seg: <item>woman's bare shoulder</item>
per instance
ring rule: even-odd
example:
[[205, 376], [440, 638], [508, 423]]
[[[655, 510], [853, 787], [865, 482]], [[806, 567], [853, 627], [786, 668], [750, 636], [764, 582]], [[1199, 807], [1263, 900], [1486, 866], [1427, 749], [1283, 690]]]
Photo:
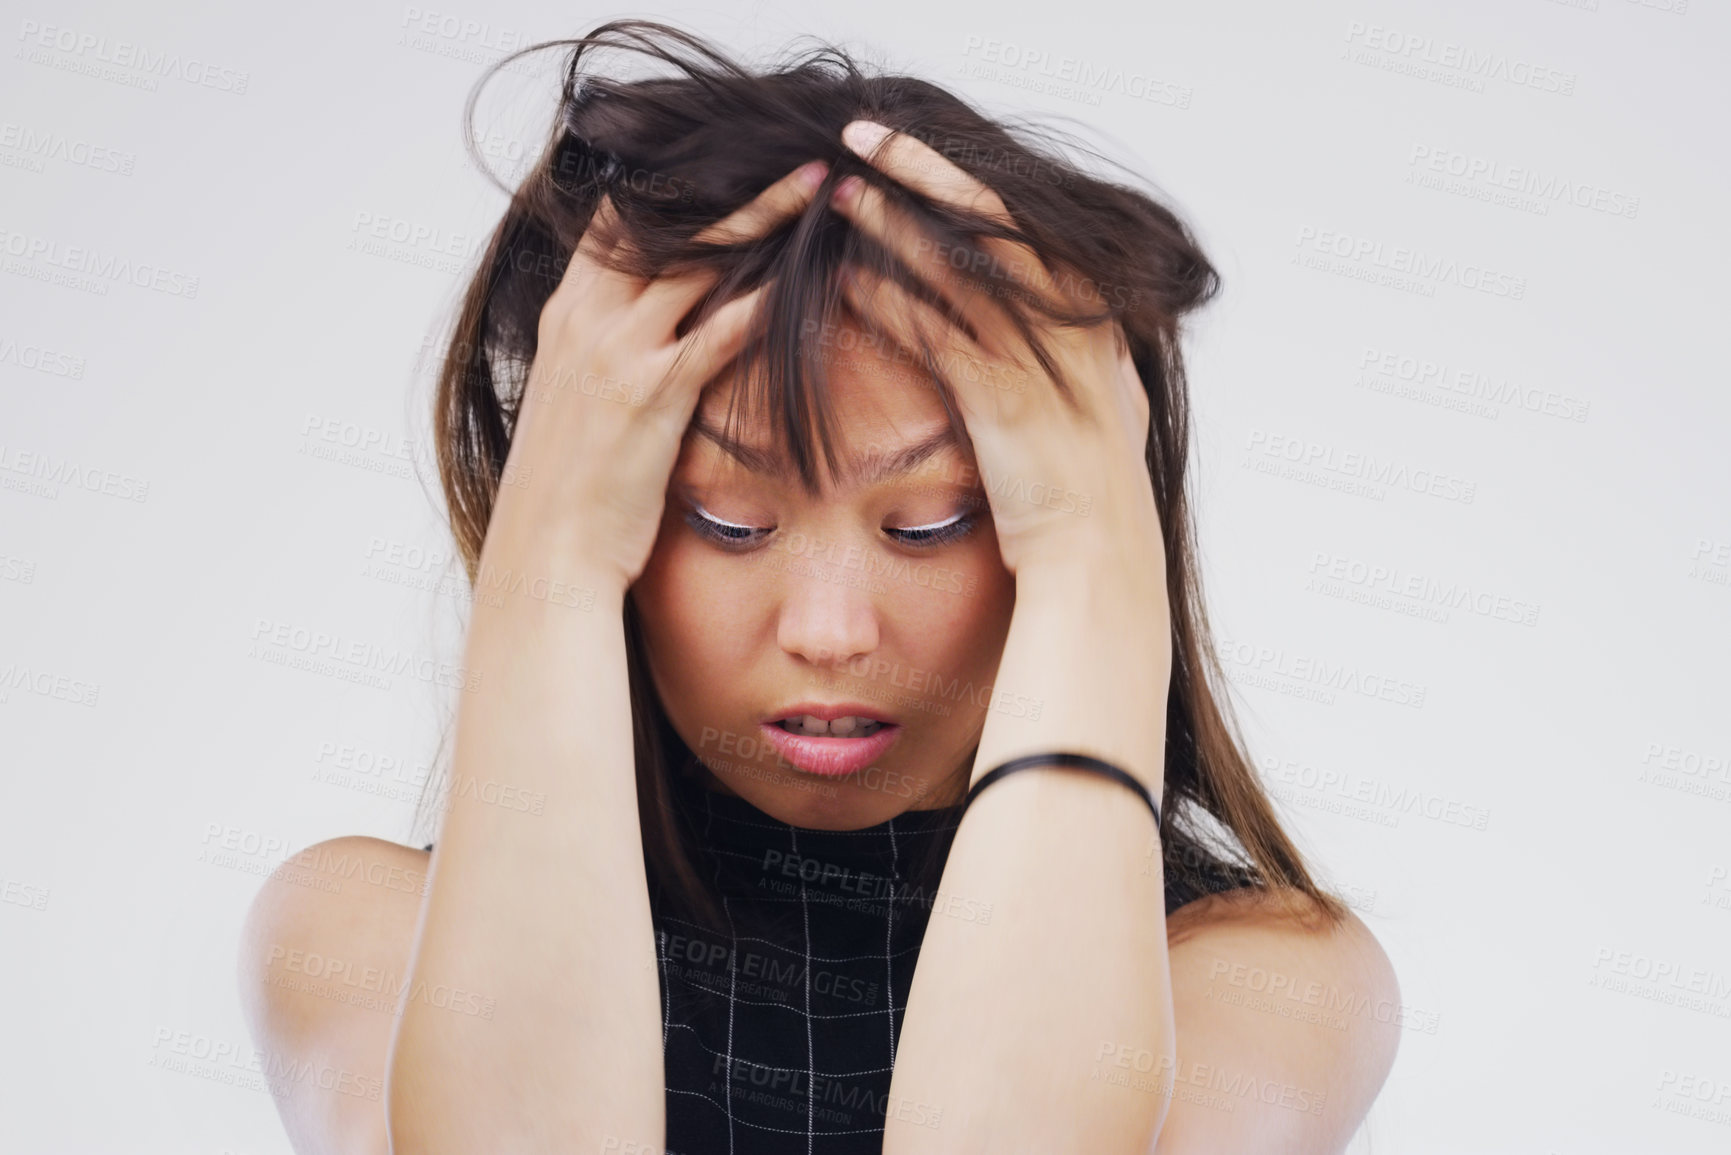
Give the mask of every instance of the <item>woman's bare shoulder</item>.
[[1222, 954], [1239, 954], [1246, 962], [1286, 962], [1317, 977], [1351, 985], [1375, 999], [1398, 1000], [1398, 985], [1391, 962], [1370, 928], [1348, 908], [1338, 921], [1327, 919], [1314, 901], [1299, 891], [1243, 887], [1212, 894], [1177, 909], [1167, 918], [1169, 950], [1187, 960], [1209, 959], [1208, 975], [1218, 979]]
[[248, 911], [239, 946], [238, 977], [242, 1005], [293, 1146], [297, 1151], [330, 1150], [385, 1152], [385, 1078], [398, 994], [406, 980], [431, 853], [372, 837], [345, 836], [314, 844], [285, 860], [260, 888]]
[[[1259, 927], [1302, 934], [1339, 929], [1330, 925], [1315, 902], [1299, 891], [1245, 885], [1207, 894], [1176, 909], [1168, 917], [1169, 933], [1174, 936], [1185, 936], [1205, 926]], [[1361, 928], [1364, 924], [1348, 911], [1345, 925]]]
[[[1391, 1070], [1398, 1049], [1402, 1018], [1400, 991], [1392, 964], [1371, 930], [1349, 910], [1339, 922], [1329, 920], [1301, 893], [1242, 888], [1211, 895], [1174, 911], [1168, 923], [1178, 1062], [1172, 1105], [1156, 1151], [1160, 1155], [1231, 1149], [1278, 1149], [1299, 1152], [1342, 1151], [1363, 1120]], [[1221, 1086], [1256, 1089], [1256, 1099], [1218, 1095]]]

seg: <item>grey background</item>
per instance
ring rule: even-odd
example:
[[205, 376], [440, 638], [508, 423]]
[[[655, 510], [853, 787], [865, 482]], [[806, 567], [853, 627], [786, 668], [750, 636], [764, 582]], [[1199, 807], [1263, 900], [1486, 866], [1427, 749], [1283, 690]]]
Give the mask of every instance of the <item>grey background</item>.
[[[284, 665], [266, 636], [280, 624], [455, 665], [464, 613], [428, 450], [428, 355], [503, 198], [468, 167], [460, 146], [462, 100], [499, 47], [583, 32], [610, 16], [653, 14], [762, 55], [812, 32], [953, 87], [995, 114], [1039, 114], [1143, 173], [1197, 229], [1227, 285], [1189, 342], [1198, 436], [1197, 493], [1211, 607], [1254, 752], [1291, 828], [1388, 949], [1402, 981], [1402, 1052], [1354, 1152], [1711, 1152], [1731, 1144], [1731, 724], [1731, 491], [1725, 370], [1728, 29], [1724, 5], [1677, 0], [1264, 3], [764, 4], [605, 10], [547, 3], [293, 5], [6, 3], [0, 88], [0, 885], [0, 977], [8, 1045], [0, 1050], [0, 1150], [286, 1153], [270, 1095], [243, 1084], [252, 1049], [235, 997], [235, 936], [263, 874], [309, 842], [353, 832], [407, 841], [416, 769], [431, 759], [448, 690], [410, 674], [374, 686]], [[488, 104], [488, 146], [505, 164], [540, 132], [546, 93], [527, 73], [501, 80]], [[112, 63], [123, 40], [178, 64]], [[1431, 271], [1380, 283], [1399, 250]]]

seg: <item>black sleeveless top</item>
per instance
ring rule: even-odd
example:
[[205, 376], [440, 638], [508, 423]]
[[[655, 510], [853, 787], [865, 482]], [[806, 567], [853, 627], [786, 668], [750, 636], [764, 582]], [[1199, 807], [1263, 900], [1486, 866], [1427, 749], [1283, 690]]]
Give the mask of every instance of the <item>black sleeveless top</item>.
[[[933, 916], [990, 923], [991, 906], [963, 896], [924, 892], [911, 881], [922, 855], [947, 856], [961, 809], [910, 810], [877, 826], [846, 832], [799, 828], [777, 820], [737, 796], [721, 794], [676, 774], [678, 802], [690, 818], [701, 843], [698, 867], [715, 890], [730, 926], [720, 934], [677, 915], [652, 884], [650, 895], [662, 998], [666, 1107], [666, 1155], [880, 1155], [886, 1117], [936, 1129], [942, 1122], [941, 1106], [889, 1100], [896, 1046], [921, 944]], [[1166, 913], [1195, 898], [1249, 882], [1242, 869], [1204, 870], [1199, 878], [1166, 872]]]

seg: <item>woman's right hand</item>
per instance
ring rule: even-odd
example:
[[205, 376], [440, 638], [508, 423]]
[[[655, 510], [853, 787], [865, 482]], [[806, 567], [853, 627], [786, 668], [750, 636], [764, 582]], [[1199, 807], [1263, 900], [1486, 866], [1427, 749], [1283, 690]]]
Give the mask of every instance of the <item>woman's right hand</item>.
[[[719, 274], [711, 268], [648, 280], [624, 275], [606, 266], [600, 234], [618, 225], [610, 200], [604, 195], [563, 276], [540, 314], [537, 345], [505, 468], [513, 483], [501, 486], [488, 533], [498, 526], [520, 543], [551, 533], [564, 560], [622, 593], [646, 567], [660, 525], [670, 476], [703, 385], [740, 350], [765, 285], [724, 304], [682, 338], [674, 336], [677, 324], [714, 284]], [[828, 167], [811, 161], [776, 182], [743, 207], [697, 235], [702, 242], [734, 242], [761, 236], [808, 206]]]

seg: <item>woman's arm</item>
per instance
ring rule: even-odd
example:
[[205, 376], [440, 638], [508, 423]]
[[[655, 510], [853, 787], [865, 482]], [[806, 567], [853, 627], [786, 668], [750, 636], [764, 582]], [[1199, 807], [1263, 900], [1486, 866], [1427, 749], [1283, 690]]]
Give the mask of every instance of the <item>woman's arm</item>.
[[[886, 1153], [1077, 1151], [1146, 1154], [1234, 1151], [1339, 1152], [1389, 1070], [1395, 1040], [1373, 1016], [1315, 1031], [1266, 1017], [1229, 991], [1216, 1001], [1212, 977], [1258, 968], [1344, 991], [1384, 1009], [1397, 997], [1388, 963], [1368, 931], [1353, 921], [1330, 932], [1266, 894], [1236, 907], [1231, 927], [1211, 925], [1186, 948], [1169, 949], [1159, 839], [1151, 814], [1119, 782], [1054, 766], [1027, 770], [992, 785], [962, 819], [940, 885], [951, 901], [935, 903], [910, 994], [886, 1112]], [[1017, 602], [972, 773], [976, 780], [1009, 757], [1073, 750], [1115, 761], [1158, 796], [1163, 776], [1171, 650], [1164, 535], [1145, 458], [1151, 403], [1116, 325], [1048, 327], [1042, 338], [1070, 391], [1063, 403], [1043, 364], [1038, 370], [1000, 302], [1029, 292], [1096, 313], [1103, 297], [1082, 298], [1063, 286], [1093, 283], [1055, 270], [1027, 246], [987, 235], [973, 257], [935, 245], [877, 190], [840, 185], [837, 206], [940, 291], [941, 307], [875, 275], [857, 276], [847, 289], [852, 305], [910, 350], [932, 344], [976, 371], [949, 377], [985, 481], [1000, 552], [1017, 581]], [[847, 144], [898, 182], [1006, 225], [1015, 223], [995, 192], [911, 136], [856, 122], [843, 132]], [[1196, 1084], [1212, 1087], [1217, 1065], [1228, 1068], [1231, 1087], [1275, 1088], [1277, 1108], [1197, 1112]], [[953, 269], [983, 264], [995, 285], [956, 277]], [[943, 917], [955, 908], [993, 911], [990, 922]], [[1037, 497], [1074, 492], [1077, 503], [1042, 503]], [[1182, 1082], [1183, 1108], [1167, 1112]], [[1231, 904], [1210, 904], [1216, 922]]]
[[[923, 943], [896, 1058], [884, 1148], [893, 1155], [929, 1152], [1147, 1152], [1167, 1105], [1163, 1094], [1131, 1094], [1107, 1080], [1122, 1053], [1135, 1055], [1139, 1070], [1171, 1071], [1174, 1046], [1161, 869], [1152, 814], [1131, 790], [1099, 776], [1061, 768], [1032, 768], [997, 781], [979, 796], [959, 828], [942, 877], [941, 894], [990, 905], [988, 924], [933, 914]], [[1016, 603], [993, 699], [1039, 703], [1037, 720], [995, 710], [988, 716], [975, 762], [974, 778], [1011, 757], [1057, 749], [1093, 753], [1126, 768], [1159, 796], [1167, 675], [1163, 587], [1102, 559], [1075, 557], [1072, 563], [1018, 571]], [[921, 1127], [907, 1121], [935, 1115], [939, 1126]]]
[[[1390, 1072], [1399, 1042], [1399, 987], [1386, 957], [1365, 925], [1350, 915], [1338, 928], [1317, 927], [1305, 900], [1242, 890], [1201, 899], [1165, 919], [1161, 857], [1151, 814], [1124, 786], [1083, 772], [1055, 768], [1018, 771], [984, 790], [959, 828], [941, 883], [941, 896], [976, 900], [958, 909], [992, 909], [988, 924], [943, 916], [948, 900], [936, 906], [919, 957], [886, 1112], [885, 1152], [1118, 1152], [1169, 1155], [1217, 1155], [1222, 1152], [1334, 1153], [1346, 1148]], [[1152, 593], [1125, 590], [1104, 564], [1018, 575], [1018, 599], [996, 684], [1009, 702], [1043, 702], [1038, 721], [1000, 712], [989, 715], [974, 767], [975, 779], [1010, 757], [1050, 750], [1081, 750], [1110, 758], [1154, 788], [1138, 753], [1162, 748], [1166, 674], [1150, 637]]]
[[[875, 188], [842, 181], [835, 203], [940, 292], [942, 308], [880, 276], [859, 273], [846, 286], [851, 305], [907, 349], [937, 346], [949, 362], [979, 367], [950, 377], [987, 493], [999, 552], [1016, 581], [1016, 603], [974, 764], [975, 780], [1008, 758], [1057, 750], [1087, 753], [1116, 763], [1160, 797], [1171, 651], [1164, 540], [1145, 455], [1152, 407], [1117, 325], [1047, 326], [1042, 337], [1069, 394], [1032, 357], [996, 289], [1038, 294], [1070, 310], [1098, 308], [1062, 287], [1036, 252], [998, 237], [982, 242], [992, 275], [1006, 281], [986, 294], [954, 275], [952, 261]], [[965, 910], [991, 909], [990, 922], [964, 922], [943, 914], [954, 906], [940, 895], [925, 935], [895, 1059], [885, 1130], [885, 1152], [1147, 1152], [1161, 1125], [1166, 1095], [1125, 1095], [1102, 1077], [1102, 1059], [1128, 1050], [1169, 1071], [1174, 1051], [1172, 1000], [1165, 932], [1163, 882], [1154, 816], [1124, 784], [1082, 771], [1054, 767], [1027, 769], [992, 785], [967, 812], [953, 841], [940, 885]], [[998, 195], [917, 140], [855, 124], [843, 132], [848, 144], [900, 183], [1009, 225], [1014, 223]], [[1074, 502], [1041, 502], [1051, 493], [1078, 495]]]
[[[661, 1146], [664, 1118], [659, 993], [637, 811], [623, 622], [623, 592], [577, 563], [549, 526], [502, 525], [497, 513], [483, 552], [483, 573], [520, 575], [527, 580], [493, 606], [478, 598], [468, 633], [466, 668], [480, 679], [458, 711], [451, 804], [440, 832], [423, 916], [408, 978], [410, 991], [393, 1044], [388, 1087], [391, 1150], [398, 1155], [438, 1152], [599, 1150], [608, 1137]], [[539, 815], [489, 803], [495, 791], [461, 788], [491, 782], [546, 796]], [[539, 578], [594, 597], [587, 609], [529, 595]], [[473, 992], [492, 1015], [463, 1014], [445, 991]]]
[[[605, 197], [541, 315], [535, 357], [505, 470], [523, 480], [501, 487], [479, 561], [480, 580], [503, 601], [477, 600], [467, 636], [467, 668], [479, 683], [463, 696], [456, 722], [452, 801], [441, 830], [409, 976], [410, 992], [393, 1043], [387, 1090], [392, 1151], [399, 1154], [659, 1150], [664, 1143], [665, 1109], [658, 977], [637, 806], [623, 611], [625, 592], [647, 563], [661, 519], [669, 479], [701, 388], [737, 354], [764, 292], [762, 286], [722, 304], [681, 338], [675, 328], [717, 283], [713, 267], [646, 280], [614, 266], [615, 211]], [[823, 166], [803, 166], [700, 235], [700, 241], [740, 241], [761, 235], [806, 206], [824, 174]], [[546, 795], [539, 815], [490, 804], [493, 784]], [[454, 1011], [454, 989], [476, 995], [491, 1016]]]

